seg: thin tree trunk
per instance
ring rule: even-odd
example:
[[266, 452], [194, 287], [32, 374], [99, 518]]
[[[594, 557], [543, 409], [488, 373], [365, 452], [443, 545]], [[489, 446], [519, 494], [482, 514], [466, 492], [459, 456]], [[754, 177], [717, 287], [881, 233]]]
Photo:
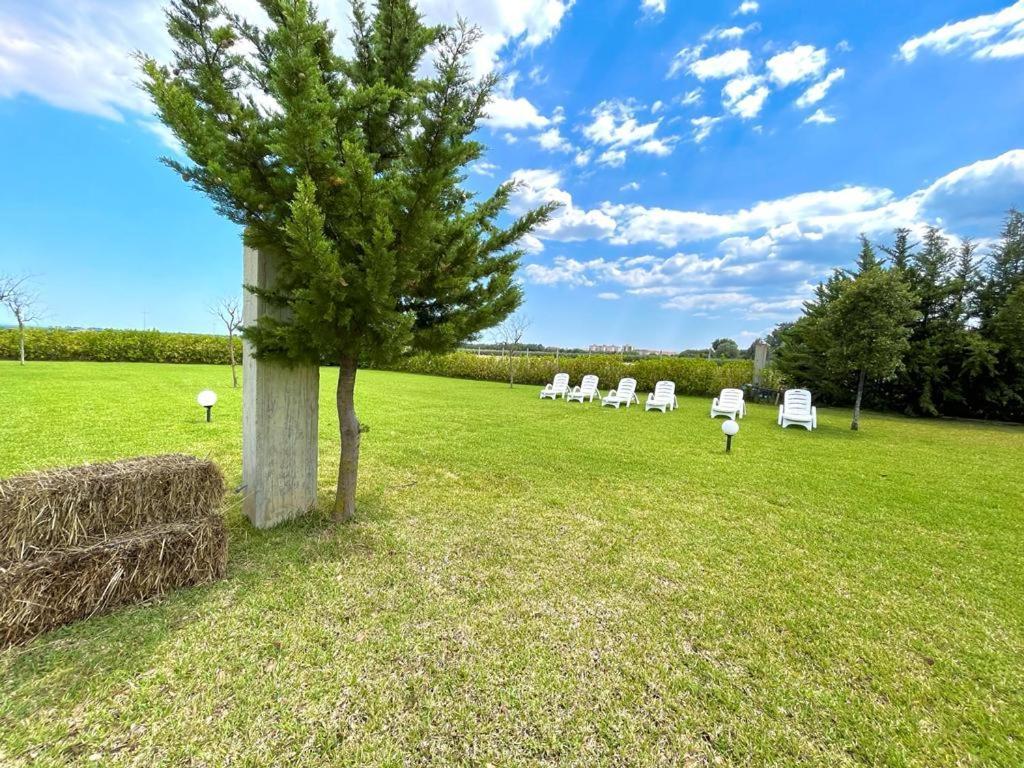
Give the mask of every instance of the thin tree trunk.
[[233, 388], [237, 388], [236, 360], [234, 352], [233, 338], [233, 334], [229, 332], [229, 354], [232, 377], [232, 384]]
[[861, 405], [866, 376], [866, 372], [862, 369], [859, 374], [857, 391], [855, 400], [851, 430], [856, 431], [859, 429], [859, 422]]
[[20, 318], [18, 319], [19, 331], [19, 342], [20, 364], [25, 365], [25, 330], [24, 325]]
[[336, 522], [340, 523], [349, 521], [354, 517], [360, 440], [360, 426], [354, 409], [354, 389], [356, 374], [356, 360], [354, 356], [346, 355], [339, 362], [339, 378], [336, 396], [341, 446], [337, 489], [334, 507], [334, 517]]

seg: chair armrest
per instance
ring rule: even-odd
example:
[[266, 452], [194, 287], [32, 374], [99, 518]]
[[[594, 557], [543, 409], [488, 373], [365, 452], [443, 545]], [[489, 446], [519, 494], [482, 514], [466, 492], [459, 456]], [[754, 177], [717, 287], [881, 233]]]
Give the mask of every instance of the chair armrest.
[[718, 397], [714, 397], [713, 400], [712, 404], [712, 408], [717, 408], [718, 406]]

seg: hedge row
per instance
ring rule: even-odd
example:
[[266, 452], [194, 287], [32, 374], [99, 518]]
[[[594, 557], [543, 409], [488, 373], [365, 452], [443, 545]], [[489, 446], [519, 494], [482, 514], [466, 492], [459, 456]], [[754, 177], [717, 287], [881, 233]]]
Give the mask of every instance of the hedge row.
[[[61, 361], [139, 362], [214, 364], [229, 363], [229, 353], [226, 336], [200, 334], [167, 333], [154, 330], [146, 331], [109, 329], [93, 330], [75, 330], [56, 328], [28, 328], [26, 332], [26, 357], [30, 359]], [[0, 359], [18, 359], [18, 334], [16, 329], [0, 330]], [[235, 338], [236, 361], [241, 361], [241, 341]]]
[[[603, 390], [614, 387], [621, 377], [635, 377], [639, 391], [651, 391], [658, 380], [675, 381], [678, 394], [712, 395], [727, 387], [739, 387], [752, 381], [753, 365], [749, 360], [719, 362], [693, 358], [659, 357], [627, 362], [610, 355], [597, 355], [556, 358], [550, 355], [532, 355], [528, 357], [514, 357], [515, 382], [540, 386], [551, 381], [556, 372], [569, 373], [571, 384], [577, 384], [585, 374], [597, 374], [600, 380], [599, 388]], [[423, 355], [404, 359], [389, 368], [397, 371], [490, 381], [509, 381], [509, 358], [457, 352], [452, 354], [433, 356]]]
[[[659, 357], [627, 362], [613, 355], [587, 355], [555, 358], [551, 355], [531, 355], [512, 359], [516, 382], [540, 386], [551, 381], [556, 372], [569, 372], [571, 383], [576, 384], [587, 374], [598, 374], [602, 391], [616, 385], [619, 379], [627, 376], [635, 378], [641, 391], [651, 390], [659, 379], [675, 381], [679, 394], [712, 395], [727, 387], [737, 387], [750, 382], [752, 377], [752, 361], [714, 361], [690, 358]], [[26, 352], [29, 359], [64, 361], [135, 362], [226, 364], [229, 360], [227, 341], [224, 336], [110, 329], [98, 330], [80, 330], [31, 328], [26, 331]], [[445, 355], [420, 355], [402, 359], [387, 368], [396, 371], [489, 381], [508, 381], [510, 358], [462, 352]], [[0, 359], [16, 359], [18, 355], [17, 330], [0, 330]], [[241, 361], [241, 341], [235, 338], [237, 360]], [[766, 385], [775, 383], [769, 370]]]

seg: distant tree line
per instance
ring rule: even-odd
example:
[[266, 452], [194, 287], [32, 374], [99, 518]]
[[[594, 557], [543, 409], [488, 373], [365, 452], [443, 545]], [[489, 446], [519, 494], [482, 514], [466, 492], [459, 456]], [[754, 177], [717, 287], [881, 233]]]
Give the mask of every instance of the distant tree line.
[[936, 227], [927, 229], [920, 243], [914, 243], [909, 229], [896, 229], [892, 243], [874, 246], [864, 237], [855, 270], [839, 270], [817, 286], [814, 298], [805, 304], [804, 315], [794, 323], [780, 325], [768, 340], [774, 348], [774, 364], [791, 385], [808, 386], [820, 400], [840, 405], [856, 402], [860, 391], [865, 405], [920, 415], [943, 415], [1024, 421], [1024, 214], [1014, 209], [1007, 214], [999, 237], [987, 254], [979, 254], [977, 245], [969, 239], [954, 244]]

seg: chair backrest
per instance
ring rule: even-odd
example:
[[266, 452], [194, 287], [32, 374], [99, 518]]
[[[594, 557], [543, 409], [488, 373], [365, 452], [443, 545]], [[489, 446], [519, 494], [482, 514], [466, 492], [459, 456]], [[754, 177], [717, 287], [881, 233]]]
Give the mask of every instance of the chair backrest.
[[654, 399], [659, 401], [666, 400], [670, 400], [675, 394], [675, 385], [674, 381], [657, 381], [654, 391]]
[[563, 390], [568, 389], [569, 379], [569, 374], [565, 373], [557, 373], [554, 377], [552, 388], [556, 390]]
[[805, 389], [790, 389], [785, 392], [784, 401], [784, 411], [796, 414], [806, 414], [810, 413], [812, 398], [811, 393]]
[[742, 390], [734, 388], [728, 388], [721, 390], [718, 401], [720, 407], [738, 407], [743, 398], [743, 394]]
[[590, 374], [592, 375], [585, 375], [582, 380], [580, 388], [583, 393], [588, 394], [596, 391], [599, 381], [599, 376]]
[[632, 397], [635, 392], [636, 386], [636, 380], [633, 378], [623, 378], [620, 381], [616, 390], [616, 394], [620, 399]]

